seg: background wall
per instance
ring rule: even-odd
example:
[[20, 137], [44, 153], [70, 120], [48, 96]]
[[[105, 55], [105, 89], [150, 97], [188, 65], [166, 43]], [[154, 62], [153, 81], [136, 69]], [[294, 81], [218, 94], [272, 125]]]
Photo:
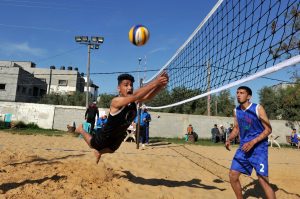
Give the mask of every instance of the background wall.
[[[45, 129], [57, 129], [67, 131], [67, 124], [72, 125], [74, 121], [77, 126], [84, 121], [85, 107], [63, 106], [50, 105], [27, 103], [4, 102], [0, 102], [0, 110], [1, 120], [3, 120], [3, 115], [6, 113], [12, 113], [12, 120], [22, 121], [26, 123], [33, 122]], [[150, 124], [150, 137], [181, 137], [185, 134], [187, 125], [192, 124], [196, 133], [202, 138], [211, 138], [211, 129], [214, 124], [222, 125], [227, 129], [234, 118], [210, 116], [180, 114], [150, 112], [153, 121]], [[291, 129], [285, 125], [287, 122], [280, 120], [271, 120], [271, 124], [273, 128], [273, 134], [280, 136], [277, 140], [282, 143], [286, 143], [286, 139], [285, 136], [291, 134]], [[99, 108], [100, 111], [108, 113], [108, 109]]]

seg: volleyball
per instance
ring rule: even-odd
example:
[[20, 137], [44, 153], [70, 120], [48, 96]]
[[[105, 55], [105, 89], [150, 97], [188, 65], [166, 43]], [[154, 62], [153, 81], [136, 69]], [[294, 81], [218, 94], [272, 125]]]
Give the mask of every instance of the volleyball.
[[150, 34], [149, 33], [148, 29], [145, 26], [141, 25], [136, 25], [132, 27], [129, 32], [129, 39], [131, 43], [137, 46], [141, 46], [146, 44], [149, 39]]

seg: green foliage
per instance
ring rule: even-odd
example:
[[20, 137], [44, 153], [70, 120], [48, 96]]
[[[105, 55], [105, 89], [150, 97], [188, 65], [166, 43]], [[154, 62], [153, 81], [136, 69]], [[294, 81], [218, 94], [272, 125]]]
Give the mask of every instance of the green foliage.
[[263, 87], [260, 91], [259, 89], [259, 94], [260, 104], [263, 105], [270, 120], [271, 119], [277, 119], [278, 115], [280, 115], [280, 111], [282, 111], [279, 109], [280, 103], [279, 97], [277, 93], [273, 88], [269, 87]]
[[28, 123], [27, 126], [28, 129], [40, 129], [40, 128], [37, 124], [33, 123]]
[[[285, 19], [284, 25], [290, 27], [285, 29], [285, 35], [282, 36], [283, 40], [278, 45], [274, 47], [270, 47], [269, 52], [272, 55], [273, 59], [284, 58], [289, 58], [300, 53], [300, 16], [299, 3], [297, 8], [296, 6], [290, 8], [290, 9], [285, 15], [286, 21]], [[271, 32], [272, 34], [276, 34], [276, 33], [283, 25], [275, 19], [272, 23], [270, 29], [271, 27]], [[282, 57], [282, 55], [284, 55], [287, 57]]]
[[11, 128], [9, 128], [5, 127], [3, 122], [1, 123], [0, 121], [0, 127], [1, 131], [3, 131], [15, 134], [28, 135], [37, 135], [37, 134], [49, 136], [61, 136], [67, 133], [64, 131], [57, 130], [47, 129], [40, 128], [37, 124], [33, 123], [30, 123], [26, 124], [22, 121], [13, 121], [11, 124]]
[[[172, 143], [175, 144], [181, 144], [186, 145], [184, 144], [193, 145], [211, 146], [215, 146], [224, 147], [224, 144], [221, 142], [217, 143], [213, 143], [210, 138], [205, 138], [197, 139], [199, 140], [193, 143], [187, 142], [186, 142], [184, 138], [179, 138], [173, 137], [175, 138], [156, 137], [149, 137], [150, 145], [161, 145], [159, 144], [163, 145], [163, 144], [167, 145]], [[235, 147], [234, 145], [233, 147]]]
[[[162, 90], [155, 98], [147, 103], [148, 106], [158, 107], [158, 106], [171, 104], [171, 99], [176, 99], [177, 102], [182, 101], [201, 94], [200, 90], [194, 90], [188, 89], [184, 87], [178, 87], [170, 91], [166, 90]], [[234, 98], [230, 94], [229, 90], [221, 91], [220, 95], [212, 95], [212, 101], [211, 108], [212, 106], [213, 115], [224, 116], [232, 116], [233, 110], [235, 106], [234, 103]], [[207, 99], [208, 98], [204, 97], [184, 104], [168, 108], [157, 110], [151, 110], [156, 111], [172, 113], [192, 114], [199, 115], [203, 115], [207, 114]], [[217, 115], [215, 109], [213, 105], [216, 100], [218, 102]]]
[[32, 122], [27, 124], [26, 124], [22, 121], [13, 121], [12, 124], [13, 122], [12, 126], [11, 124], [12, 128], [17, 129], [41, 129], [38, 125]]
[[299, 77], [295, 83], [290, 85], [285, 88], [281, 88], [273, 89], [275, 88], [266, 87], [262, 88], [259, 92], [260, 98], [260, 102], [264, 107], [270, 119], [281, 119], [293, 122], [300, 121], [300, 79]]
[[15, 128], [19, 129], [23, 129], [27, 128], [27, 125], [22, 121], [16, 121], [14, 127]]
[[295, 86], [290, 86], [285, 89], [282, 89], [281, 94], [282, 103], [280, 108], [283, 110], [282, 115], [283, 119], [289, 120], [292, 121], [300, 121], [300, 78]]
[[99, 95], [100, 99], [99, 107], [104, 108], [109, 108], [110, 106], [111, 100], [116, 96], [112, 94], [108, 94], [104, 93], [104, 94]]
[[[43, 98], [37, 103], [44, 104], [63, 105], [78, 106], [85, 106], [86, 102], [86, 93], [79, 92], [75, 92], [71, 95], [64, 95], [56, 93], [47, 94], [43, 96]], [[88, 100], [91, 101], [91, 99]]]
[[222, 116], [227, 117], [229, 117], [233, 115], [233, 109], [235, 108], [234, 97], [231, 96], [229, 90], [224, 90], [220, 92], [218, 96], [214, 96], [212, 102], [213, 104], [211, 105], [212, 109], [212, 115]]

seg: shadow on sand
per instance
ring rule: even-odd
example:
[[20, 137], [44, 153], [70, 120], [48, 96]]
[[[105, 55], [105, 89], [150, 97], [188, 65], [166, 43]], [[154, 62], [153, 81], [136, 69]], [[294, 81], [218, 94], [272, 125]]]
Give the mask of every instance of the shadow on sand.
[[[247, 185], [243, 187], [243, 190], [245, 190], [244, 195], [243, 193], [245, 199], [246, 198], [252, 197], [259, 198], [266, 198], [265, 194], [258, 180], [253, 180], [252, 182]], [[291, 193], [281, 188], [278, 188], [278, 186], [274, 184], [270, 184], [275, 193], [280, 190], [281, 191], [288, 195], [295, 196], [299, 197], [300, 199], [300, 195], [295, 193]], [[249, 186], [253, 186], [253, 188], [250, 188], [248, 189]]]
[[216, 189], [222, 191], [227, 190], [225, 189], [221, 189], [217, 187], [208, 185], [202, 184], [200, 179], [194, 179], [187, 181], [180, 181], [164, 179], [157, 179], [153, 178], [147, 179], [142, 177], [138, 177], [134, 175], [129, 171], [121, 171], [126, 174], [120, 177], [128, 179], [131, 182], [137, 184], [146, 185], [157, 186], [176, 187], [186, 186], [189, 187], [200, 188], [208, 190], [211, 190]]
[[28, 164], [36, 162], [43, 162], [47, 163], [56, 162], [59, 160], [67, 159], [69, 158], [80, 157], [85, 155], [87, 154], [79, 154], [75, 155], [69, 155], [61, 157], [51, 159], [47, 159], [36, 156], [37, 157], [32, 157], [32, 159], [28, 161], [13, 163], [5, 165], [6, 166], [15, 166], [23, 164]]
[[65, 179], [68, 177], [66, 176], [60, 176], [56, 174], [51, 177], [45, 177], [40, 179], [32, 180], [25, 180], [21, 182], [16, 182], [4, 183], [0, 185], [0, 191], [1, 189], [3, 194], [12, 189], [14, 189], [23, 186], [27, 184], [40, 184], [48, 180], [57, 181], [61, 179]]

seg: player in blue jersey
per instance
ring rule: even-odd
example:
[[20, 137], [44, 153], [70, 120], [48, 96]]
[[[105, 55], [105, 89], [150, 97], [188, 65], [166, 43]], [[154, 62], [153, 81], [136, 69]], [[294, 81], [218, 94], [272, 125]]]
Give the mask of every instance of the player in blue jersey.
[[231, 185], [235, 194], [238, 199], [242, 199], [242, 189], [239, 177], [241, 173], [251, 176], [253, 168], [255, 170], [260, 184], [262, 187], [268, 199], [276, 198], [275, 194], [269, 183], [268, 174], [268, 135], [271, 134], [272, 130], [269, 120], [264, 109], [261, 105], [255, 104], [250, 102], [252, 92], [250, 88], [245, 86], [242, 86], [237, 89], [237, 100], [240, 105], [234, 109], [234, 127], [228, 139], [225, 144], [226, 149], [230, 150], [230, 144], [239, 133], [240, 139], [240, 145], [233, 159], [229, 174]]
[[168, 76], [166, 72], [162, 72], [157, 78], [145, 86], [133, 91], [133, 84], [134, 80], [133, 76], [127, 74], [123, 74], [118, 77], [118, 86], [119, 96], [113, 98], [110, 105], [110, 109], [108, 117], [107, 122], [101, 129], [101, 132], [93, 136], [84, 131], [81, 124], [76, 130], [76, 132], [81, 134], [86, 142], [91, 148], [95, 149], [96, 161], [98, 163], [102, 154], [108, 153], [112, 153], [117, 150], [126, 136], [126, 130], [131, 124], [135, 117], [137, 113], [137, 109], [136, 102], [143, 102], [151, 99], [162, 89], [167, 85], [168, 81]]

